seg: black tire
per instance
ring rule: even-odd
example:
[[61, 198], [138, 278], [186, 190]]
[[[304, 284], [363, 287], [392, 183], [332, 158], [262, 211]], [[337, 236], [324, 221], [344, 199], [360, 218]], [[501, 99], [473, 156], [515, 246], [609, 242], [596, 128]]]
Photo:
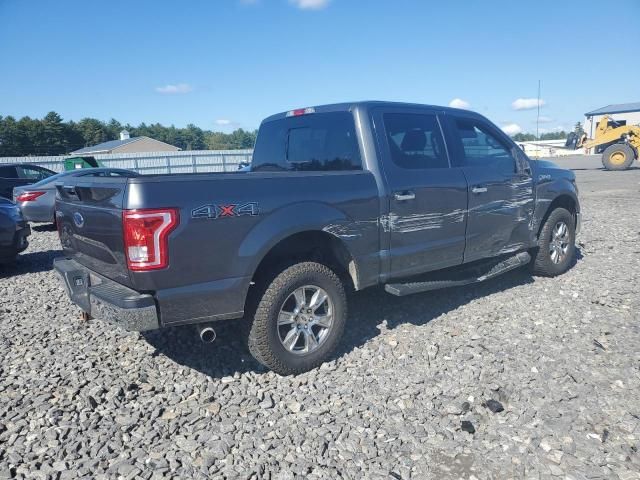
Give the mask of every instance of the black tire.
[[605, 169], [610, 170], [625, 170], [629, 168], [635, 159], [635, 152], [633, 148], [626, 144], [613, 144], [606, 148], [602, 154], [602, 163]]
[[[342, 337], [347, 314], [347, 301], [344, 287], [338, 276], [326, 266], [315, 262], [304, 262], [288, 267], [273, 279], [260, 299], [253, 318], [248, 336], [248, 346], [251, 353], [257, 361], [279, 374], [284, 375], [298, 374], [315, 368], [323, 363], [332, 354]], [[333, 305], [333, 322], [325, 337], [316, 349], [308, 353], [298, 354], [288, 351], [283, 344], [280, 337], [278, 322], [280, 311], [296, 289], [305, 286], [317, 286], [325, 291]]]
[[[553, 277], [562, 274], [568, 270], [574, 258], [575, 252], [575, 220], [573, 215], [567, 210], [563, 208], [555, 208], [547, 218], [541, 230], [539, 238], [539, 248], [532, 252], [532, 260], [531, 265], [533, 274], [539, 276]], [[553, 260], [551, 248], [555, 228], [561, 222], [565, 223], [568, 230], [568, 239], [567, 237], [568, 248], [565, 255], [557, 262]]]

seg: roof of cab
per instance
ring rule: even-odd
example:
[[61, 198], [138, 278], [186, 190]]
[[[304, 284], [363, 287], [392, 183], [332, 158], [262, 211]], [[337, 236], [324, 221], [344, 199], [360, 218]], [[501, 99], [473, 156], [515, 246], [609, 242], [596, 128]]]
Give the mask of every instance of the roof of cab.
[[[371, 108], [376, 106], [401, 107], [431, 108], [440, 110], [470, 113], [476, 113], [471, 111], [442, 106], [426, 104], [403, 102], [369, 100], [365, 101], [348, 102], [313, 106], [301, 107], [304, 108], [312, 108], [316, 111], [313, 113], [324, 113], [342, 111], [349, 111], [357, 107]], [[274, 120], [286, 118], [290, 110], [272, 115], [264, 119], [262, 123], [269, 122]]]

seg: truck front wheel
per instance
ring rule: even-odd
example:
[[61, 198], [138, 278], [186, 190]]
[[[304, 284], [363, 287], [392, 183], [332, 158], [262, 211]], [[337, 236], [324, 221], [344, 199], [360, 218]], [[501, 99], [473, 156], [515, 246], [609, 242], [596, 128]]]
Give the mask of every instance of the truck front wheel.
[[575, 254], [575, 223], [574, 216], [567, 210], [563, 208], [556, 208], [550, 214], [546, 220], [540, 232], [539, 239], [539, 248], [533, 252], [531, 265], [534, 275], [551, 277], [559, 275], [567, 271], [570, 266]]
[[326, 266], [315, 262], [304, 262], [289, 267], [275, 277], [267, 288], [259, 302], [253, 319], [248, 338], [249, 350], [258, 361], [277, 373], [287, 375], [300, 373], [313, 369], [325, 361], [335, 349], [341, 339], [347, 315], [347, 302], [344, 288], [338, 276]]

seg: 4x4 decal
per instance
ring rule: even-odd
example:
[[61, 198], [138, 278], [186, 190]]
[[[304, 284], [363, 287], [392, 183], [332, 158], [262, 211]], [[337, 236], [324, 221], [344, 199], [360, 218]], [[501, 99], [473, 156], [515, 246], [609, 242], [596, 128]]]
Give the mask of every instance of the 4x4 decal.
[[192, 218], [203, 218], [216, 219], [226, 217], [233, 217], [249, 215], [254, 216], [259, 215], [259, 208], [257, 202], [246, 202], [248, 203], [236, 204], [209, 204], [193, 209], [191, 213]]

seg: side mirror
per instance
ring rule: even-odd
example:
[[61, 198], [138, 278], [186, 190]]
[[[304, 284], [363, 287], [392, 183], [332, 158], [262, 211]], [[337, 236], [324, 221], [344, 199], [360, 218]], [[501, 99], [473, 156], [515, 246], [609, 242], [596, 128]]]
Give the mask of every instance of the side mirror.
[[519, 148], [513, 147], [512, 150], [512, 154], [516, 161], [516, 173], [524, 175], [532, 176], [532, 171], [531, 166], [526, 156]]

